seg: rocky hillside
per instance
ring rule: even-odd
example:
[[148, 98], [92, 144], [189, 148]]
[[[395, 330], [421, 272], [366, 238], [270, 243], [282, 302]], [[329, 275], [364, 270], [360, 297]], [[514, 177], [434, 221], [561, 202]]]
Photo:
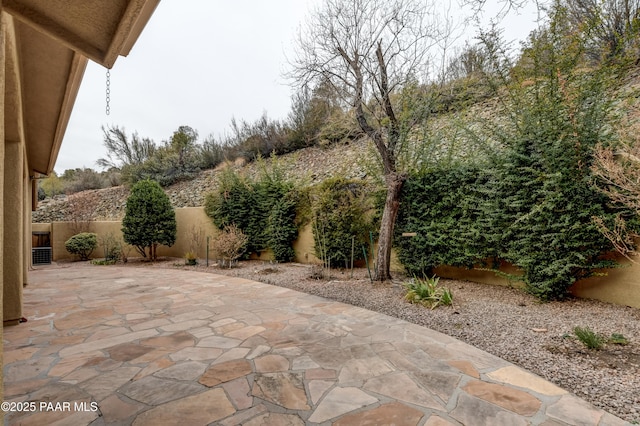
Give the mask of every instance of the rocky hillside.
[[[349, 178], [363, 178], [367, 176], [367, 164], [371, 164], [374, 158], [372, 149], [364, 139], [350, 143], [332, 146], [328, 148], [311, 147], [280, 157], [279, 160], [288, 176], [311, 184], [323, 180], [328, 177], [341, 174]], [[37, 210], [32, 213], [33, 223], [44, 223], [71, 220], [70, 202], [81, 205], [93, 220], [119, 220], [123, 217], [129, 190], [123, 186], [86, 191], [67, 196], [58, 196], [52, 199], [48, 198], [39, 202]], [[193, 180], [178, 183], [164, 189], [175, 208], [204, 206], [205, 195], [215, 189], [217, 173], [222, 169], [220, 167], [213, 170], [204, 170]], [[233, 167], [251, 176], [257, 173], [257, 166], [254, 162], [244, 166], [238, 163], [224, 165], [224, 167]], [[267, 165], [271, 162], [271, 158], [266, 160]]]
[[[317, 146], [304, 149], [279, 157], [279, 161], [282, 165], [288, 177], [300, 180], [305, 183], [314, 184], [334, 175], [342, 175], [348, 178], [363, 178], [370, 174], [372, 165], [376, 164], [377, 155], [373, 146], [365, 138], [348, 143], [322, 147]], [[69, 196], [59, 196], [41, 201], [36, 211], [32, 213], [33, 223], [71, 220], [69, 204], [70, 200], [81, 206], [86, 218], [97, 220], [120, 220], [124, 215], [125, 206], [129, 191], [125, 186], [85, 191]], [[455, 156], [459, 157], [474, 156], [477, 150], [473, 140], [468, 139], [455, 123], [461, 120], [466, 121], [471, 128], [480, 120], [501, 122], [500, 103], [495, 98], [482, 100], [457, 113], [435, 115], [429, 128], [433, 139], [442, 140], [455, 150]], [[621, 125], [617, 130], [622, 133], [634, 133], [640, 126], [640, 68], [630, 71], [622, 80], [612, 97], [615, 110]], [[195, 207], [204, 205], [205, 195], [216, 188], [216, 176], [221, 167], [216, 169], [203, 171], [194, 180], [177, 183], [165, 189], [174, 207]], [[257, 164], [251, 163], [244, 165], [237, 162], [222, 165], [222, 167], [233, 167], [251, 176], [256, 174], [258, 169]], [[452, 148], [438, 147], [425, 142], [424, 147], [431, 151], [431, 161], [439, 161], [440, 154], [451, 155], [453, 151], [445, 152]], [[419, 153], [422, 148], [416, 148], [415, 153]], [[269, 165], [271, 159], [264, 160]]]

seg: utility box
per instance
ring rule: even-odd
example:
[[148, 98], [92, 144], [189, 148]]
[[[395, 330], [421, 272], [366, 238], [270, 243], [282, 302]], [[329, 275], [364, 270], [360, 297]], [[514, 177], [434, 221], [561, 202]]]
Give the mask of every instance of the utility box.
[[33, 231], [32, 234], [32, 265], [36, 265], [51, 264], [52, 260], [52, 249], [51, 245], [50, 232]]

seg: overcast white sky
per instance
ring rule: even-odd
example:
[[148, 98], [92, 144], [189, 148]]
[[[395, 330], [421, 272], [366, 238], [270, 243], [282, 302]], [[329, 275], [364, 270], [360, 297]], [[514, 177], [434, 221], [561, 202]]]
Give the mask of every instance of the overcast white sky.
[[[158, 144], [168, 139], [179, 126], [187, 125], [197, 130], [201, 140], [210, 134], [220, 135], [228, 131], [231, 117], [253, 121], [266, 112], [270, 118], [284, 119], [289, 111], [292, 90], [281, 76], [286, 69], [286, 54], [291, 55], [292, 43], [298, 27], [311, 7], [323, 0], [162, 0], [128, 57], [120, 57], [111, 71], [111, 115], [105, 115], [106, 68], [89, 62], [61, 148], [55, 169], [59, 173], [71, 168], [86, 167], [97, 169], [96, 160], [106, 155], [101, 126], [114, 125], [126, 128], [127, 134], [137, 131], [140, 136], [152, 138]], [[507, 38], [525, 37], [535, 25], [536, 14], [530, 10], [504, 20]], [[469, 28], [469, 38], [473, 37], [475, 30]]]

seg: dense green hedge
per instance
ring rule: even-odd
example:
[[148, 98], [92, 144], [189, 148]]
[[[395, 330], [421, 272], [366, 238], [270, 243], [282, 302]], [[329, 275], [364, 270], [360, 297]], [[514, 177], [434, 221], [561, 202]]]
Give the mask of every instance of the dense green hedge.
[[[552, 27], [548, 35], [532, 41], [527, 52], [529, 61], [523, 61], [519, 68], [502, 71], [496, 63], [495, 86], [502, 89], [501, 118], [481, 121], [465, 129], [467, 133], [483, 140], [491, 149], [491, 155], [476, 159], [473, 165], [444, 166], [409, 177], [403, 189], [396, 239], [400, 259], [410, 274], [430, 274], [437, 265], [470, 266], [480, 261], [505, 260], [521, 268], [527, 291], [544, 300], [563, 298], [575, 280], [592, 275], [596, 269], [615, 265], [601, 256], [614, 248], [598, 230], [592, 218], [599, 217], [610, 225], [616, 213], [596, 187], [591, 170], [593, 148], [598, 144], [616, 144], [615, 134], [610, 130], [614, 122], [612, 103], [606, 93], [610, 83], [605, 69], [586, 72], [578, 66], [580, 55], [579, 45], [555, 34]], [[416, 238], [402, 238], [401, 232], [417, 232]]]
[[[410, 177], [403, 187], [402, 204], [397, 224], [396, 245], [400, 259], [409, 274], [425, 276], [432, 275], [432, 269], [440, 265], [471, 267], [475, 264], [493, 268], [499, 259], [508, 261], [524, 270], [523, 279], [528, 291], [544, 300], [563, 298], [568, 288], [578, 279], [589, 276], [598, 268], [614, 266], [612, 262], [601, 258], [602, 254], [612, 249], [611, 244], [598, 231], [592, 220], [593, 216], [608, 217], [613, 221], [613, 213], [608, 210], [607, 201], [585, 178], [581, 180], [560, 172], [543, 176], [539, 172], [534, 178], [525, 166], [517, 167], [512, 163], [505, 163], [504, 168], [492, 169], [464, 166], [432, 171]], [[402, 232], [416, 232], [416, 237], [401, 237]]]
[[314, 247], [316, 256], [324, 260], [328, 266], [348, 265], [353, 253], [354, 260], [360, 260], [364, 258], [362, 248], [369, 246], [371, 232], [375, 230], [374, 200], [371, 196], [371, 187], [364, 182], [346, 179], [341, 177], [334, 177], [327, 180], [309, 190], [311, 215], [314, 238]]
[[[433, 275], [433, 268], [444, 265], [471, 267], [475, 264], [497, 255], [493, 242], [488, 241], [489, 236], [486, 231], [487, 222], [482, 204], [483, 200], [482, 190], [489, 177], [485, 171], [477, 167], [465, 166], [453, 166], [442, 170], [435, 170], [410, 177], [403, 186], [401, 198], [401, 206], [396, 226], [396, 245], [399, 259], [409, 275], [429, 276]], [[412, 237], [402, 237], [401, 233], [417, 233]]]
[[271, 249], [277, 262], [287, 262], [293, 260], [295, 254], [292, 245], [298, 234], [296, 219], [296, 212], [298, 196], [293, 183], [285, 179], [277, 165], [268, 171], [262, 163], [262, 170], [256, 178], [248, 179], [230, 168], [223, 170], [218, 177], [219, 185], [216, 191], [207, 195], [205, 202], [205, 211], [217, 227], [221, 228], [235, 223], [248, 237], [247, 253], [258, 253], [266, 249]]

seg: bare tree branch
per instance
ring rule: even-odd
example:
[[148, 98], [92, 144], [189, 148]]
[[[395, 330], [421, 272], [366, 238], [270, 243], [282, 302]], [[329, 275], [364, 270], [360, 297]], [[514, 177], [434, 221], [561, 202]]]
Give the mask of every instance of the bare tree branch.
[[96, 164], [101, 167], [108, 168], [120, 168], [127, 165], [135, 165], [140, 164], [152, 156], [156, 148], [155, 143], [151, 140], [147, 138], [140, 139], [137, 133], [133, 133], [130, 139], [126, 135], [125, 129], [117, 126], [102, 127], [104, 136], [103, 143], [107, 151], [107, 157], [97, 160]]
[[401, 123], [393, 101], [407, 85], [425, 80], [430, 50], [444, 34], [437, 30], [432, 5], [424, 0], [325, 0], [323, 4], [312, 13], [307, 22], [298, 34], [296, 54], [288, 77], [299, 87], [311, 87], [328, 82], [335, 88], [345, 103], [355, 110], [355, 118], [360, 128], [373, 142], [380, 156], [387, 188], [387, 197], [382, 219], [376, 264], [376, 279], [383, 280], [389, 278], [390, 251], [396, 214], [398, 210], [400, 189], [405, 179], [404, 174], [397, 170], [396, 159], [404, 138], [408, 138], [413, 124]]

